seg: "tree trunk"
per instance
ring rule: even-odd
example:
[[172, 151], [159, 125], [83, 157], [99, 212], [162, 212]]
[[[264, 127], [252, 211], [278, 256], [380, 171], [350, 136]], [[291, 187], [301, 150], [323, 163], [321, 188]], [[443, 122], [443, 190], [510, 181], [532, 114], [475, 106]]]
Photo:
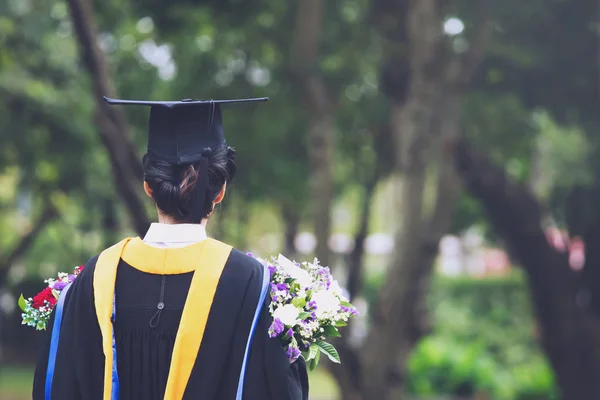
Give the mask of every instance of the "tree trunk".
[[[407, 39], [410, 72], [407, 89], [398, 84], [394, 85], [400, 92], [389, 94], [392, 102], [392, 127], [395, 144], [396, 163], [395, 172], [401, 181], [396, 193], [399, 229], [395, 237], [394, 253], [379, 303], [372, 310], [372, 329], [362, 352], [363, 356], [361, 391], [363, 399], [386, 399], [402, 397], [403, 393], [406, 360], [413, 346], [429, 328], [424, 305], [439, 241], [450, 225], [455, 200], [459, 187], [453, 165], [453, 153], [448, 151], [447, 144], [455, 141], [459, 133], [461, 100], [472, 75], [480, 61], [491, 30], [486, 2], [482, 5], [481, 21], [472, 37], [470, 50], [462, 56], [445, 60], [449, 57], [441, 30], [441, 15], [438, 2], [434, 0], [410, 1], [406, 13], [406, 25], [397, 24], [405, 33], [397, 32], [395, 37]], [[441, 157], [436, 185], [437, 197], [434, 209], [430, 214], [423, 208], [428, 167]], [[434, 144], [442, 138], [442, 146]]]
[[302, 87], [309, 114], [309, 157], [311, 165], [311, 195], [313, 211], [313, 225], [317, 243], [316, 254], [322, 265], [329, 265], [331, 260], [328, 243], [331, 229], [331, 209], [333, 197], [333, 175], [332, 166], [335, 141], [333, 120], [334, 114], [334, 106], [327, 87], [317, 68], [319, 40], [321, 35], [323, 14], [323, 0], [302, 0], [297, 3], [297, 13], [293, 44], [290, 60], [290, 70], [299, 87]]
[[420, 239], [422, 235], [422, 212], [428, 151], [431, 144], [430, 130], [436, 94], [440, 88], [438, 79], [433, 73], [433, 62], [438, 56], [441, 37], [440, 18], [435, 0], [423, 0], [410, 3], [406, 17], [406, 31], [408, 35], [410, 64], [410, 81], [405, 103], [392, 100], [392, 127], [395, 143], [396, 164], [395, 175], [401, 175], [402, 184], [396, 186], [396, 204], [402, 215], [398, 217], [399, 229], [395, 237], [394, 255], [377, 309], [373, 311], [373, 328], [369, 335], [364, 352], [364, 378], [362, 392], [365, 399], [389, 399], [393, 392], [401, 391], [404, 372], [403, 361], [412, 344], [408, 340], [406, 333], [409, 329], [407, 324], [415, 313], [411, 309], [417, 293], [413, 284], [418, 280], [418, 272], [414, 268], [420, 246]]
[[[520, 262], [528, 277], [528, 283], [540, 331], [540, 341], [554, 370], [562, 396], [566, 400], [593, 399], [600, 398], [600, 321], [590, 312], [577, 304], [576, 273], [568, 267], [568, 254], [558, 252], [550, 246], [542, 229], [542, 214], [538, 202], [525, 186], [511, 182], [500, 167], [496, 167], [484, 156], [475, 152], [463, 141], [456, 146], [456, 160], [458, 169], [468, 189], [483, 205], [495, 229], [505, 241], [509, 249]], [[586, 261], [586, 268], [599, 268]], [[587, 246], [597, 246], [599, 243], [586, 243]]]
[[365, 192], [361, 204], [359, 228], [354, 237], [354, 247], [348, 258], [347, 264], [348, 276], [346, 287], [349, 293], [350, 300], [354, 299], [362, 291], [364, 280], [363, 267], [365, 247], [365, 242], [368, 235], [369, 221], [371, 207], [375, 192], [379, 179], [376, 177], [365, 183]]
[[95, 118], [100, 137], [108, 152], [118, 193], [124, 202], [137, 233], [143, 235], [148, 228], [150, 221], [146, 213], [141, 190], [143, 175], [141, 165], [132, 142], [128, 138], [128, 131], [125, 116], [119, 108], [109, 105], [103, 101], [102, 96], [114, 97], [116, 92], [111, 82], [105, 57], [98, 45], [99, 40], [93, 16], [93, 8], [89, 0], [67, 0], [83, 63], [89, 73], [93, 84], [93, 92], [96, 99], [96, 109]]
[[281, 213], [284, 224], [284, 249], [286, 256], [291, 259], [294, 259], [296, 255], [296, 251], [295, 240], [299, 230], [300, 216], [297, 207], [290, 205], [284, 204]]

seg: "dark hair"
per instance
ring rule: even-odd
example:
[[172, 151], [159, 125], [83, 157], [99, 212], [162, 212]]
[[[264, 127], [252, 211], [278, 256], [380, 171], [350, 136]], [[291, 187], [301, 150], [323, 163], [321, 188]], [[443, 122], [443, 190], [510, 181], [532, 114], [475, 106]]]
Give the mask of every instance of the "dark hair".
[[[181, 223], [200, 222], [198, 221], [190, 221], [189, 217], [194, 200], [195, 190], [199, 172], [199, 163], [192, 164], [174, 165], [163, 161], [157, 160], [146, 154], [143, 158], [143, 166], [144, 178], [152, 191], [152, 197], [159, 209], [164, 213]], [[230, 183], [236, 174], [236, 154], [233, 148], [224, 145], [212, 150], [208, 156], [208, 184], [205, 194], [204, 209], [202, 213], [202, 218], [207, 218], [213, 209], [213, 203], [225, 183]]]

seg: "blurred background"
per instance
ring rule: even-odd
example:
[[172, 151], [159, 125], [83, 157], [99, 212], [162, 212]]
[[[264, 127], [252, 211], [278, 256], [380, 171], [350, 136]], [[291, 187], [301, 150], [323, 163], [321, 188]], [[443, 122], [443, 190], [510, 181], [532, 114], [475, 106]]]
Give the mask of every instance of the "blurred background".
[[3, 0], [0, 11], [0, 399], [30, 399], [32, 372], [42, 334], [22, 325], [16, 301], [21, 292], [30, 298], [43, 288], [45, 278], [73, 268], [127, 235], [142, 235], [155, 216], [153, 205], [143, 194], [140, 161], [145, 146], [148, 109], [109, 107], [100, 100], [103, 95], [131, 99], [176, 100], [185, 98], [216, 99], [269, 96], [270, 103], [227, 108], [224, 119], [229, 144], [238, 149], [239, 172], [225, 202], [211, 220], [208, 234], [263, 257], [280, 252], [297, 259], [317, 257], [331, 268], [361, 313], [336, 342], [343, 365], [322, 364], [311, 376], [311, 400], [431, 399], [600, 400], [600, 141], [599, 134], [600, 6], [593, 0], [478, 1], [454, 0], [169, 0]]

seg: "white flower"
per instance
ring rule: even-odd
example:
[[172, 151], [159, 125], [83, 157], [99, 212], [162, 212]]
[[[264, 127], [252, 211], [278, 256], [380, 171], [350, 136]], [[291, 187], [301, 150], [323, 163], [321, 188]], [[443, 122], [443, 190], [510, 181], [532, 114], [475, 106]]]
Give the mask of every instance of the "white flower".
[[312, 295], [311, 300], [315, 302], [317, 307], [315, 311], [317, 318], [322, 318], [326, 315], [333, 314], [339, 310], [340, 306], [340, 301], [336, 295], [332, 292], [328, 290], [322, 290], [318, 291]]
[[337, 297], [343, 296], [343, 289], [342, 289], [337, 281], [332, 279], [331, 283], [330, 284], [329, 291], [333, 292], [335, 294], [339, 296]]
[[297, 281], [301, 286], [303, 288], [312, 286], [313, 280], [308, 272], [304, 270], [296, 265], [291, 261], [282, 255], [280, 253], [276, 261], [289, 276]]
[[298, 321], [299, 310], [295, 306], [291, 304], [287, 304], [275, 310], [273, 314], [273, 318], [279, 319], [284, 325], [294, 327]]

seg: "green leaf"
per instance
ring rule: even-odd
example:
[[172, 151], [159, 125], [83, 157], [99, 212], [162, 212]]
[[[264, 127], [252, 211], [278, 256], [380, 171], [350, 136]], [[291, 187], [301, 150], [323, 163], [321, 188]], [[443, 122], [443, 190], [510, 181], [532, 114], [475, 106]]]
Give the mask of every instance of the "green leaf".
[[303, 320], [311, 316], [311, 313], [305, 312], [301, 312], [300, 314], [299, 312], [298, 318], [299, 320]]
[[335, 325], [337, 327], [343, 327], [347, 326], [347, 323], [345, 321], [341, 320], [339, 321], [337, 321]]
[[315, 369], [319, 362], [320, 358], [320, 353], [318, 350], [314, 358], [309, 362], [308, 367], [309, 365], [309, 370], [312, 371]]
[[324, 331], [324, 335], [327, 337], [341, 337], [340, 333], [338, 332], [337, 328], [331, 325], [328, 325], [323, 327]]
[[340, 364], [341, 362], [339, 355], [337, 351], [334, 347], [334, 346], [326, 342], [322, 341], [316, 341], [314, 345], [318, 346], [322, 353], [324, 353], [332, 362]]
[[306, 300], [298, 297], [294, 298], [291, 302], [295, 307], [300, 308], [304, 308], [305, 304], [306, 304]]
[[348, 307], [353, 307], [352, 304], [346, 301], [341, 301], [340, 304], [341, 306]]
[[316, 345], [312, 344], [309, 348], [308, 353], [308, 355], [306, 359], [307, 362], [310, 361], [316, 357], [319, 353], [319, 349]]
[[18, 304], [19, 308], [24, 312], [27, 306], [26, 302], [22, 294], [21, 294], [18, 300]]

